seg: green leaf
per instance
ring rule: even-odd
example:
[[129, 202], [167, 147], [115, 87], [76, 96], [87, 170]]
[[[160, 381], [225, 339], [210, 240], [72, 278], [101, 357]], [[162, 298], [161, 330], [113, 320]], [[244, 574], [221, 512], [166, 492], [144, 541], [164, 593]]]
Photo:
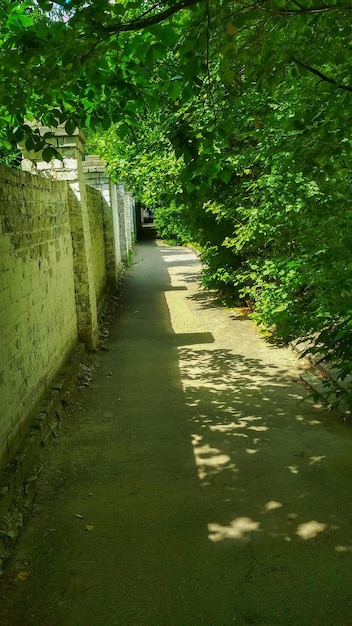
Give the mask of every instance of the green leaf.
[[42, 157], [44, 161], [49, 162], [56, 156], [57, 152], [55, 149], [49, 146], [48, 146], [44, 148], [42, 152]]
[[126, 124], [124, 123], [120, 125], [116, 130], [117, 133], [120, 138], [123, 139], [129, 134], [130, 130], [129, 126]]
[[190, 150], [186, 147], [184, 147], [182, 151], [183, 155], [184, 162], [188, 165], [192, 160], [193, 158], [193, 154], [191, 150]]
[[14, 139], [16, 142], [20, 142], [23, 140], [24, 136], [24, 130], [22, 126], [18, 127], [16, 127], [12, 130], [12, 134]]
[[112, 122], [110, 116], [106, 115], [104, 117], [102, 121], [102, 126], [105, 131], [109, 130], [110, 127]]
[[36, 143], [34, 139], [34, 137], [30, 136], [25, 141], [25, 146], [26, 150], [30, 151], [34, 149], [35, 149]]
[[160, 43], [156, 43], [151, 46], [149, 51], [147, 55], [147, 60], [148, 60], [153, 63], [157, 60], [166, 56], [167, 52], [167, 48], [164, 44]]
[[171, 47], [179, 40], [179, 36], [171, 25], [166, 25], [163, 30], [162, 39], [163, 42], [166, 46]]
[[168, 88], [167, 91], [168, 94], [171, 99], [171, 100], [175, 101], [178, 97], [181, 91], [182, 85], [181, 87], [181, 83], [177, 82], [172, 82]]
[[230, 181], [232, 173], [231, 170], [226, 169], [222, 169], [219, 175], [219, 176], [222, 181], [226, 183], [227, 183]]
[[71, 119], [70, 119], [66, 121], [65, 126], [65, 131], [67, 134], [68, 135], [73, 135], [73, 134], [77, 127], [77, 123], [75, 120]]
[[228, 68], [223, 72], [223, 80], [227, 83], [233, 83], [235, 78], [235, 72], [232, 70]]
[[41, 9], [48, 12], [49, 11], [52, 9], [52, 2], [51, 2], [48, 0], [38, 0], [38, 3]]

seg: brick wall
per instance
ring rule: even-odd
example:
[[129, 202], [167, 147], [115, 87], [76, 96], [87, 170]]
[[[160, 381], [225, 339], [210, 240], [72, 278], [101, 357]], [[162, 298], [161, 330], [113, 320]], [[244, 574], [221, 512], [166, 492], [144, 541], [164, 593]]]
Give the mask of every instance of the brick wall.
[[62, 160], [42, 161], [40, 154], [26, 154], [22, 164], [25, 172], [0, 166], [0, 471], [11, 459], [17, 444], [23, 439], [39, 404], [43, 400], [72, 349], [80, 341], [89, 349], [95, 349], [99, 339], [98, 314], [98, 301], [104, 301], [104, 291], [108, 282], [116, 288], [123, 263], [128, 261], [132, 245], [131, 233], [133, 212], [133, 201], [122, 185], [116, 186], [109, 181], [105, 164], [90, 158], [85, 181], [82, 160], [84, 137], [78, 129], [71, 137], [60, 126], [52, 140], [63, 156]]
[[68, 200], [68, 190], [65, 182], [57, 182], [0, 166], [0, 404], [0, 466], [8, 461], [14, 447], [26, 428], [29, 417], [63, 363], [68, 353], [77, 340], [77, 321], [75, 300], [72, 244]]
[[[57, 128], [51, 141], [60, 151], [62, 159], [53, 159], [49, 164], [43, 161], [40, 153], [25, 154], [21, 165], [25, 171], [13, 170], [0, 165], [0, 528], [5, 519], [5, 531], [0, 531], [0, 574], [2, 553], [6, 553], [8, 538], [15, 535], [7, 535], [7, 514], [13, 505], [21, 509], [35, 489], [36, 469], [33, 475], [33, 464], [39, 445], [49, 440], [57, 421], [63, 394], [69, 393], [84, 347], [88, 350], [95, 349], [99, 342], [98, 301], [103, 304], [110, 289], [104, 292], [107, 283], [116, 289], [121, 274], [130, 258], [132, 245], [133, 200], [122, 185], [116, 185], [109, 180], [105, 164], [95, 157], [89, 158], [85, 173], [82, 162], [84, 138], [79, 128], [69, 137], [62, 125]], [[51, 129], [38, 126], [41, 133]], [[20, 523], [22, 513], [15, 518]]]
[[120, 232], [119, 223], [121, 219], [118, 214], [118, 209], [116, 197], [116, 186], [109, 178], [107, 170], [107, 162], [101, 160], [99, 156], [95, 155], [88, 155], [83, 162], [83, 168], [86, 185], [99, 190], [102, 200], [105, 246], [105, 256], [107, 276], [107, 280], [112, 284], [116, 284], [119, 280], [121, 271], [123, 271], [121, 255]]

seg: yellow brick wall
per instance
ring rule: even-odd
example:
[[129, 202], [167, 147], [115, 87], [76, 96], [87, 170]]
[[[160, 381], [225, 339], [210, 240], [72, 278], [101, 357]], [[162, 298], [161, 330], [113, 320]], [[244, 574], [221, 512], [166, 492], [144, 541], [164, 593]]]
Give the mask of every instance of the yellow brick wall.
[[77, 323], [75, 301], [71, 234], [68, 210], [66, 183], [55, 182], [23, 172], [0, 166], [0, 466], [7, 461], [14, 445], [27, 426], [26, 421], [30, 412], [40, 400], [51, 381], [60, 368], [77, 337]]

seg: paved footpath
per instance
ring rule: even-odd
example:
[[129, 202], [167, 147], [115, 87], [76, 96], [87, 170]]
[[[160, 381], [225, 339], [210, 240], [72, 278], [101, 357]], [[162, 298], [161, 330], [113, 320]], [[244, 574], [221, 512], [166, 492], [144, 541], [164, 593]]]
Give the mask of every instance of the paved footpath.
[[199, 262], [191, 250], [166, 246], [161, 241], [138, 243], [133, 267], [123, 283], [123, 298], [104, 351], [98, 352], [92, 384], [78, 395], [74, 411], [67, 415], [41, 474], [35, 514], [23, 532], [0, 588], [0, 626], [310, 626], [352, 626], [352, 430], [316, 404], [301, 401], [308, 394], [299, 381], [300, 364], [290, 350], [268, 345], [241, 311], [217, 308], [212, 295], [197, 289]]

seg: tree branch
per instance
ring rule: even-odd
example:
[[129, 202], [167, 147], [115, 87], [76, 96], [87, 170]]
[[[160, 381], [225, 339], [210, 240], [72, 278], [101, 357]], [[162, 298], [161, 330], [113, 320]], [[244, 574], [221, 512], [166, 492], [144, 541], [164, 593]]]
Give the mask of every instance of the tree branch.
[[147, 18], [143, 19], [138, 18], [127, 23], [122, 23], [106, 26], [102, 26], [100, 29], [110, 33], [124, 32], [140, 30], [153, 25], [159, 23], [186, 8], [206, 2], [204, 0], [180, 0], [180, 1], [161, 12]]
[[352, 4], [331, 5], [329, 6], [325, 5], [316, 7], [303, 7], [303, 5], [298, 5], [298, 3], [294, 3], [301, 7], [297, 9], [277, 9], [269, 10], [264, 7], [262, 10], [266, 11], [275, 15], [286, 15], [290, 16], [294, 15], [313, 14], [317, 14], [324, 13], [335, 10], [344, 11], [352, 10]]
[[333, 85], [338, 89], [345, 90], [352, 93], [352, 86], [344, 85], [337, 82], [336, 80], [329, 77], [324, 74], [317, 69], [304, 63], [300, 61], [296, 58], [292, 57], [293, 62], [297, 63], [300, 66], [304, 68], [309, 72], [319, 77], [323, 81]]
[[143, 19], [153, 11], [157, 9], [160, 9], [163, 4], [165, 4], [166, 3], [161, 0], [156, 2], [150, 7], [136, 18], [139, 21]]

